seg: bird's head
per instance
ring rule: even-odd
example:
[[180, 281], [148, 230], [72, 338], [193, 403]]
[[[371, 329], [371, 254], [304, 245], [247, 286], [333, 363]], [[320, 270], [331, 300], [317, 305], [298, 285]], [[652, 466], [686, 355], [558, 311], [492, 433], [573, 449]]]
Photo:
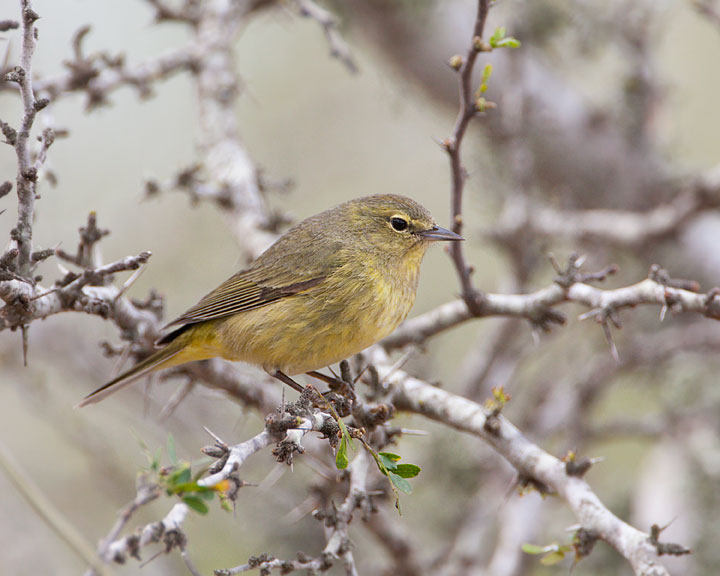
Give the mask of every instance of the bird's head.
[[343, 212], [354, 237], [362, 240], [362, 249], [377, 253], [381, 252], [391, 255], [402, 255], [410, 252], [422, 255], [431, 243], [439, 241], [453, 241], [464, 240], [461, 236], [436, 224], [434, 219], [427, 209], [412, 199], [403, 196], [391, 194], [385, 194], [359, 198], [337, 207]]

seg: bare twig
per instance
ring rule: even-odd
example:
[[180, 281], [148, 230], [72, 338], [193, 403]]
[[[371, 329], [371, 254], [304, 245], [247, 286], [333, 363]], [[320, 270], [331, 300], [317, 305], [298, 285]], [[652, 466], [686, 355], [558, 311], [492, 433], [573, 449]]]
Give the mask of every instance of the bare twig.
[[294, 0], [294, 3], [297, 7], [301, 15], [316, 21], [322, 28], [331, 50], [331, 56], [336, 58], [352, 73], [358, 73], [358, 66], [347, 44], [338, 31], [338, 22], [336, 17], [332, 13], [318, 5], [312, 0]]
[[[482, 40], [484, 28], [490, 5], [489, 0], [479, 0], [472, 38], [465, 57], [460, 61], [459, 72], [459, 91], [460, 107], [452, 135], [443, 142], [443, 147], [449, 155], [452, 182], [451, 195], [451, 212], [452, 230], [461, 235], [463, 226], [462, 206], [464, 190], [467, 174], [461, 158], [461, 145], [469, 123], [479, 110], [473, 97], [472, 77], [474, 65], [478, 54], [485, 46]], [[469, 310], [478, 312], [482, 301], [482, 296], [474, 286], [471, 279], [472, 268], [466, 262], [462, 243], [453, 242], [449, 249], [461, 282], [462, 296]]]
[[275, 441], [274, 435], [267, 430], [263, 430], [262, 432], [250, 439], [242, 443], [229, 448], [229, 454], [221, 470], [209, 476], [198, 481], [198, 485], [206, 487], [212, 487], [229, 478], [243, 463], [247, 458], [260, 450], [267, 447]]
[[180, 502], [175, 504], [165, 517], [161, 521], [150, 523], [138, 529], [135, 533], [113, 541], [107, 544], [106, 551], [103, 557], [106, 562], [124, 563], [128, 557], [138, 558], [141, 549], [154, 543], [163, 542], [164, 546], [163, 553], [169, 553], [174, 547], [184, 548], [185, 538], [180, 528], [190, 510], [185, 503]]
[[97, 55], [86, 57], [76, 51], [76, 60], [68, 63], [68, 72], [57, 76], [36, 81], [35, 90], [40, 94], [46, 94], [54, 101], [75, 92], [83, 92], [87, 94], [87, 109], [91, 110], [108, 103], [110, 95], [118, 89], [127, 86], [135, 87], [142, 96], [148, 96], [153, 83], [170, 78], [174, 74], [186, 70], [194, 70], [198, 64], [198, 58], [195, 48], [190, 46], [178, 49], [152, 60], [126, 65], [123, 58], [113, 58], [103, 55]]
[[[17, 272], [27, 278], [31, 277], [34, 266], [31, 259], [32, 245], [32, 232], [37, 180], [37, 169], [32, 161], [29, 143], [32, 129], [37, 112], [47, 105], [47, 101], [36, 100], [33, 87], [32, 70], [32, 60], [37, 41], [37, 33], [34, 23], [40, 16], [33, 10], [30, 0], [22, 0], [22, 16], [21, 20], [22, 42], [20, 65], [6, 75], [5, 80], [18, 84], [23, 106], [23, 114], [18, 131], [14, 133], [14, 141], [10, 142], [15, 147], [18, 169], [17, 175], [18, 215], [17, 224], [12, 235], [12, 239], [18, 250], [17, 259]], [[8, 135], [4, 125], [3, 131]]]
[[610, 245], [633, 248], [640, 248], [655, 240], [677, 238], [697, 217], [720, 207], [720, 167], [716, 167], [696, 178], [689, 184], [682, 185], [688, 190], [680, 192], [671, 202], [656, 207], [646, 212], [604, 209], [586, 210], [563, 210], [541, 205], [524, 206], [523, 210], [515, 210], [513, 206], [508, 205], [497, 227], [487, 231], [487, 235], [498, 243], [507, 243], [519, 234], [540, 237], [563, 238], [573, 243], [586, 242], [600, 242], [605, 246]]
[[124, 508], [120, 513], [118, 519], [111, 529], [106, 537], [99, 543], [97, 553], [106, 563], [114, 560], [110, 554], [110, 549], [113, 543], [116, 542], [120, 534], [134, 513], [139, 509], [159, 497], [162, 492], [161, 488], [155, 483], [146, 482], [146, 476], [139, 476], [136, 498]]

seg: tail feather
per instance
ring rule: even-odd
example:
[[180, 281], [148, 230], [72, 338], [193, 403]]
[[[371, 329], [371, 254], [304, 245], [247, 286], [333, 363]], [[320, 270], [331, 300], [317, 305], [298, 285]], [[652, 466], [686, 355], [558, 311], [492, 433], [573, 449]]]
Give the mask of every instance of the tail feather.
[[175, 340], [165, 347], [138, 363], [130, 369], [103, 385], [86, 396], [76, 407], [82, 407], [96, 403], [119, 390], [145, 376], [151, 372], [162, 368], [171, 366], [183, 362], [172, 362], [185, 349], [185, 345]]

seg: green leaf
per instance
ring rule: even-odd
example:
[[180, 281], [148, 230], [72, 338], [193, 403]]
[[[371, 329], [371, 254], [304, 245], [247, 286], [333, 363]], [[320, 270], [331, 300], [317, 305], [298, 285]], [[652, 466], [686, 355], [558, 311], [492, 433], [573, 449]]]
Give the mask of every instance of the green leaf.
[[552, 552], [543, 557], [540, 561], [541, 564], [548, 566], [550, 566], [558, 563], [564, 559], [565, 555], [563, 552], [558, 550], [559, 551]]
[[547, 551], [546, 547], [530, 544], [524, 543], [521, 547], [522, 551], [528, 554], [535, 555], [543, 554]]
[[506, 27], [502, 26], [496, 28], [490, 40], [491, 42], [500, 40], [504, 38], [506, 34]]
[[509, 37], [498, 41], [494, 47], [501, 48], [507, 47], [508, 48], [518, 48], [522, 45], [520, 41], [513, 37]]
[[169, 487], [170, 491], [177, 494], [184, 493], [207, 494], [208, 492], [211, 496], [214, 492], [213, 487], [207, 487], [198, 485], [196, 481], [189, 481], [191, 482], [177, 483]]
[[414, 478], [420, 473], [421, 469], [419, 466], [412, 464], [398, 464], [394, 471], [397, 475], [403, 478]]
[[186, 484], [191, 481], [191, 470], [189, 464], [184, 464], [179, 468], [175, 469], [168, 477], [167, 482], [168, 487], [174, 491], [178, 485]]
[[346, 469], [349, 463], [347, 454], [348, 436], [343, 434], [340, 441], [336, 455], [336, 467], [339, 469]]
[[199, 513], [204, 515], [208, 513], [209, 509], [203, 500], [197, 496], [191, 495], [187, 495], [182, 498], [183, 502], [189, 506], [192, 509]]
[[178, 462], [176, 452], [176, 447], [174, 439], [172, 434], [168, 434], [167, 445], [167, 451], [168, 455], [171, 465], [177, 465]]
[[399, 455], [387, 452], [379, 452], [378, 455], [383, 465], [389, 470], [394, 470], [398, 467], [397, 462], [402, 458]]
[[412, 486], [407, 480], [391, 471], [388, 471], [388, 477], [394, 486], [399, 490], [406, 494], [410, 495], [412, 492]]

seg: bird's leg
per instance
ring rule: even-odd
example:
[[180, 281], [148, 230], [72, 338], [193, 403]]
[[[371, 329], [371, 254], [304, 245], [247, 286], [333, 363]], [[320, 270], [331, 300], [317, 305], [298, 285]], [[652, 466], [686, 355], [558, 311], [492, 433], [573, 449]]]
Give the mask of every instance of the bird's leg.
[[304, 391], [304, 387], [282, 372], [282, 371], [278, 370], [271, 375], [275, 378], [297, 391], [301, 393]]
[[342, 388], [346, 386], [344, 382], [337, 378], [333, 376], [329, 376], [317, 371], [312, 370], [306, 373], [308, 375], [327, 384], [333, 388]]

